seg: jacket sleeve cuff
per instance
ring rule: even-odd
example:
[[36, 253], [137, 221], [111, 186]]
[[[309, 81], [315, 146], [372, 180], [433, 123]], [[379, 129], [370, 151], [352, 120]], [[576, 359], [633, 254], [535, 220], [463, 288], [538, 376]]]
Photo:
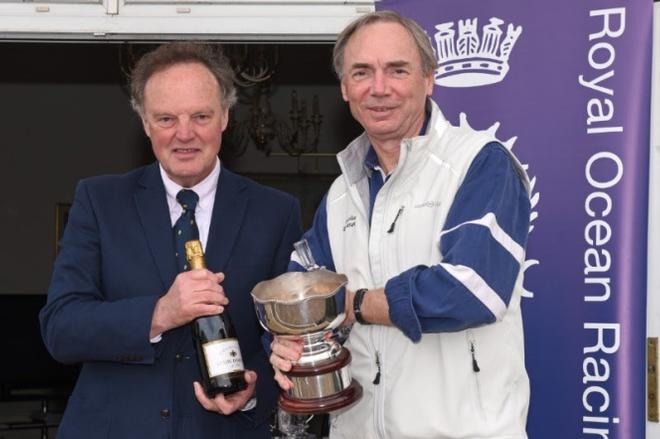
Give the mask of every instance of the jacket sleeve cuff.
[[420, 341], [422, 333], [421, 325], [414, 309], [412, 302], [411, 286], [418, 267], [414, 267], [392, 278], [386, 283], [385, 290], [385, 294], [388, 302], [390, 319], [394, 325], [400, 329], [408, 338], [414, 342]]
[[[118, 337], [127, 342], [122, 351], [122, 357], [121, 362], [140, 364], [153, 364], [155, 360], [160, 357], [163, 343], [159, 343], [162, 339], [163, 334], [160, 334], [155, 337], [147, 341], [143, 335], [138, 338]], [[128, 299], [133, 302], [132, 306], [126, 308], [123, 314], [123, 327], [130, 328], [134, 321], [139, 328], [134, 334], [146, 334], [147, 338], [150, 331], [152, 318], [156, 303], [160, 297], [156, 296], [145, 296]], [[134, 332], [129, 329], [126, 330]]]
[[254, 428], [270, 420], [270, 416], [277, 404], [277, 399], [281, 391], [274, 378], [274, 372], [270, 363], [264, 353], [260, 351], [245, 361], [245, 368], [257, 372], [257, 377], [256, 390], [254, 396], [256, 403], [252, 409], [239, 412], [239, 418], [244, 424], [250, 428]]

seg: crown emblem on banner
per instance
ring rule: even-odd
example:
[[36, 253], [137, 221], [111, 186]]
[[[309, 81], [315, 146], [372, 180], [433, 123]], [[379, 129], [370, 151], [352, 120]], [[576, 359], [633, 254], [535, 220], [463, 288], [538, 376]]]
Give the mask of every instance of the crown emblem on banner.
[[434, 34], [437, 48], [438, 66], [435, 75], [435, 83], [447, 87], [468, 87], [486, 85], [500, 82], [507, 75], [509, 68], [508, 59], [515, 44], [522, 31], [522, 26], [514, 27], [512, 23], [508, 25], [503, 39], [503, 30], [499, 27], [505, 22], [497, 17], [491, 17], [489, 24], [483, 25], [481, 38], [477, 30], [477, 18], [458, 20], [458, 38], [453, 28], [454, 22], [449, 22], [436, 25], [438, 32]]

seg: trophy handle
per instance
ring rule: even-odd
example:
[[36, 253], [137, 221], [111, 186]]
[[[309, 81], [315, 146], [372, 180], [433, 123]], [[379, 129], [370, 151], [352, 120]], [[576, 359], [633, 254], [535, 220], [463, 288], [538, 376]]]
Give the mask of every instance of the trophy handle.
[[300, 260], [303, 267], [308, 271], [319, 270], [317, 269], [323, 268], [316, 264], [307, 240], [303, 239], [294, 243], [294, 248], [297, 255]]

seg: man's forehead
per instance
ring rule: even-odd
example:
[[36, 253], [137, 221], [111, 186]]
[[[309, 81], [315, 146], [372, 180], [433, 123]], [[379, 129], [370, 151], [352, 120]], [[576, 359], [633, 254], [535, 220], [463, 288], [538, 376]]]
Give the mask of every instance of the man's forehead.
[[177, 94], [183, 92], [195, 92], [206, 94], [210, 93], [214, 94], [220, 91], [220, 87], [216, 78], [208, 68], [200, 63], [178, 63], [155, 72], [147, 79], [144, 89], [145, 96], [149, 94]]
[[152, 89], [158, 89], [162, 87], [169, 88], [173, 86], [185, 86], [185, 84], [194, 84], [199, 87], [205, 87], [213, 89], [220, 88], [217, 79], [209, 69], [204, 64], [197, 62], [179, 62], [160, 69], [151, 74], [145, 83], [145, 91]]
[[363, 63], [369, 64], [378, 59], [380, 64], [395, 65], [413, 64], [419, 61], [419, 53], [412, 36], [401, 24], [394, 22], [376, 22], [365, 26], [359, 29], [349, 38], [344, 55], [346, 64], [350, 66]]

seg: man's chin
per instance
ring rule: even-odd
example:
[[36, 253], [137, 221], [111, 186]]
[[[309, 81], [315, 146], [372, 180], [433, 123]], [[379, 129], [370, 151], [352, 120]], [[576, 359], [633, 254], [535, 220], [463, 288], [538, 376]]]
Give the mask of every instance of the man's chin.
[[391, 121], [385, 121], [378, 123], [373, 123], [364, 129], [367, 133], [374, 136], [383, 137], [383, 136], [388, 137], [392, 135], [396, 132], [396, 128]]
[[167, 173], [171, 180], [184, 187], [192, 187], [204, 178], [203, 173], [198, 167], [192, 168], [193, 167], [177, 166], [170, 169]]

